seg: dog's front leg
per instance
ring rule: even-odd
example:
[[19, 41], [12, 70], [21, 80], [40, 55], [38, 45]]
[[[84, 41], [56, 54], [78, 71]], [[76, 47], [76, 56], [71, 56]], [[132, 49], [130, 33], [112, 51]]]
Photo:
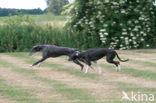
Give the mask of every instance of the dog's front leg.
[[97, 66], [99, 70], [99, 74], [102, 74], [102, 69], [100, 65], [95, 61], [96, 65]]
[[88, 73], [89, 69], [90, 68], [94, 70], [94, 68], [88, 65], [87, 66], [85, 73]]
[[38, 63], [38, 67], [42, 66], [41, 65], [41, 63]]
[[83, 65], [76, 59], [74, 60], [73, 61], [73, 62], [79, 65], [80, 67], [81, 65], [81, 72], [83, 69], [84, 65]]
[[31, 67], [36, 65], [41, 62], [42, 62], [48, 58], [43, 58], [33, 64], [32, 66], [31, 64]]

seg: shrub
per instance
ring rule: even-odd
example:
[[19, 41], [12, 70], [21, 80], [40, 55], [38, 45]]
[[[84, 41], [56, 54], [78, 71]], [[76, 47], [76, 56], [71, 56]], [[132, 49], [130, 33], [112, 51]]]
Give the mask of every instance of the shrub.
[[102, 46], [111, 48], [116, 49], [127, 49], [142, 48], [146, 48], [154, 46], [153, 44], [156, 44], [156, 38], [155, 34], [156, 28], [155, 30], [156, 24], [156, 6], [154, 6], [152, 0], [99, 0], [76, 0], [74, 4], [66, 7], [70, 8], [64, 12], [66, 13], [70, 13], [70, 17], [66, 25], [66, 27], [77, 30], [77, 31], [81, 31], [85, 32], [88, 36], [88, 42], [92, 41], [89, 38], [93, 37], [97, 39], [96, 41], [99, 41], [97, 46], [103, 45]]

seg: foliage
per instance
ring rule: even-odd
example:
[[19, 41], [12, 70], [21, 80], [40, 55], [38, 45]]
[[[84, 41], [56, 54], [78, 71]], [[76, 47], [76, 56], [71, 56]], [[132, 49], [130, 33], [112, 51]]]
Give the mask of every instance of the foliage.
[[56, 15], [60, 15], [62, 11], [62, 7], [70, 2], [67, 1], [69, 0], [47, 0], [48, 10], [47, 8], [48, 12], [52, 13]]
[[[7, 21], [5, 25], [1, 25], [0, 28], [0, 52], [5, 52], [24, 51], [29, 51], [32, 47], [33, 46], [39, 44], [52, 44], [60, 46], [66, 46], [75, 48], [86, 49], [88, 48], [88, 41], [85, 39], [87, 35], [83, 34], [83, 32], [76, 32], [69, 30], [68, 30], [61, 28], [56, 28], [49, 25], [43, 26], [41, 26], [37, 24], [31, 19], [30, 20], [29, 16], [24, 16], [20, 15], [12, 19], [10, 16], [10, 20]], [[80, 35], [81, 34], [83, 35]], [[77, 42], [78, 41], [80, 42]]]
[[0, 8], [0, 17], [3, 16], [16, 15], [18, 15], [18, 13], [27, 14], [31, 14], [36, 15], [45, 13], [45, 11], [42, 11], [42, 10], [38, 8], [39, 9], [12, 9]]
[[155, 30], [156, 24], [156, 6], [153, 5], [152, 0], [99, 0], [77, 0], [71, 5], [66, 6], [67, 10], [65, 10], [65, 13], [69, 13], [71, 15], [70, 16], [66, 25], [66, 27], [79, 31], [83, 31], [84, 32], [89, 36], [87, 37], [90, 43], [91, 40], [88, 38], [94, 37], [96, 37], [100, 43], [99, 42], [97, 46], [102, 45], [102, 46], [111, 48], [116, 49], [127, 49], [142, 48], [146, 48], [155, 46], [156, 48], [156, 35], [155, 37], [156, 28]]

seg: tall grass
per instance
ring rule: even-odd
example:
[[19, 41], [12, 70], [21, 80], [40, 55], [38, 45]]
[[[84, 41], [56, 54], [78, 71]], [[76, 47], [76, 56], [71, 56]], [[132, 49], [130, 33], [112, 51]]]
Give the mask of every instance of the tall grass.
[[[51, 21], [65, 21], [67, 19], [66, 16], [56, 16], [50, 13], [46, 14], [38, 15], [23, 15], [24, 18], [28, 17], [36, 22], [41, 22], [44, 21], [42, 22]], [[9, 16], [7, 17], [0, 17], [0, 21], [2, 22], [6, 22], [11, 19], [16, 21], [17, 17], [18, 16]]]
[[[37, 24], [31, 19], [27, 16], [25, 16], [19, 15], [21, 16], [17, 16], [16, 19], [11, 19], [7, 21], [5, 25], [0, 26], [0, 52], [5, 52], [22, 51], [26, 51], [30, 50], [31, 47], [38, 44], [52, 44], [60, 46], [66, 46], [75, 48], [79, 48], [83, 49], [90, 48], [97, 46], [96, 39], [97, 38], [89, 38], [86, 33], [81, 32], [77, 32], [65, 29], [66, 28], [61, 28], [53, 27], [49, 25], [41, 26]], [[88, 41], [89, 40], [91, 41]]]

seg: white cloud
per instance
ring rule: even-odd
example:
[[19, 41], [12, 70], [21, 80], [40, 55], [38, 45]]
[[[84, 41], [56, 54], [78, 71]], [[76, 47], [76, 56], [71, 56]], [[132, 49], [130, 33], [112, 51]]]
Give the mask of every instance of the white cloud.
[[26, 9], [41, 8], [42, 10], [46, 8], [47, 7], [46, 2], [46, 0], [0, 0], [0, 7], [3, 8], [15, 8], [22, 9], [20, 8]]

